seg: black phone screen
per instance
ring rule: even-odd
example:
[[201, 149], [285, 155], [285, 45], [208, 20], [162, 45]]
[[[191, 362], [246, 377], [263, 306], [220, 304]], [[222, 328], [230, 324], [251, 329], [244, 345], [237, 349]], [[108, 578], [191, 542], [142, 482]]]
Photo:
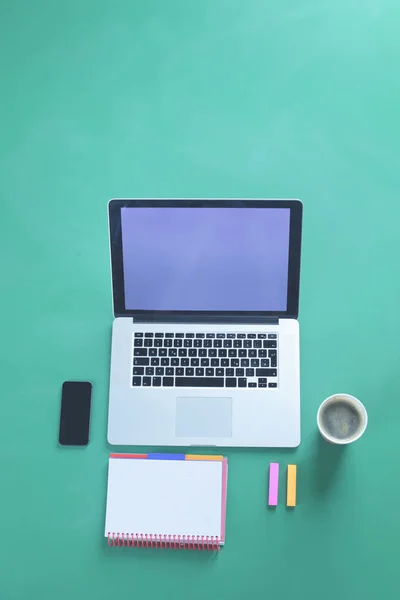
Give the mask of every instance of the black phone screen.
[[59, 437], [59, 443], [62, 445], [84, 446], [88, 444], [89, 440], [89, 430], [91, 403], [92, 384], [89, 382], [80, 382], [68, 381], [63, 383], [62, 389], [61, 406]]

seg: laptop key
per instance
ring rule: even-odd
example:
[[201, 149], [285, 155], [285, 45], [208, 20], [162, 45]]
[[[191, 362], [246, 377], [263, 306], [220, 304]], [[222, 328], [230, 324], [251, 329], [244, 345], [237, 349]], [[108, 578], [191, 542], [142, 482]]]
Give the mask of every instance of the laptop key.
[[233, 344], [234, 348], [242, 348], [242, 341], [239, 339], [235, 339]]
[[195, 348], [190, 348], [188, 352], [189, 357], [197, 357], [197, 349]]
[[151, 384], [151, 377], [143, 377], [143, 386], [150, 386]]
[[168, 348], [172, 347], [173, 343], [173, 341], [174, 340], [170, 339], [167, 338], [163, 340], [163, 345], [164, 347], [168, 347]]
[[141, 377], [133, 377], [132, 382], [132, 386], [137, 387], [137, 386], [141, 386]]
[[145, 338], [151, 338], [153, 337], [153, 333], [151, 332], [146, 332], [145, 334]]
[[224, 387], [224, 379], [215, 377], [175, 377], [175, 386], [178, 387]]
[[194, 347], [201, 348], [202, 346], [202, 340], [200, 339], [195, 339], [194, 342]]
[[192, 339], [185, 339], [184, 342], [184, 347], [187, 348], [191, 348], [193, 344]]
[[203, 377], [204, 375], [204, 368], [203, 368], [199, 367], [201, 368], [196, 368], [195, 373], [196, 377]]
[[271, 357], [276, 357], [277, 355], [277, 350], [272, 350], [272, 349], [268, 351], [268, 355], [271, 359]]
[[144, 346], [147, 347], [152, 347], [153, 345], [153, 340], [151, 339], [145, 339], [144, 342]]
[[154, 334], [155, 338], [163, 338], [164, 336], [164, 334], [162, 333], [156, 333]]
[[180, 367], [179, 367], [177, 368], [176, 369], [176, 376], [180, 376], [184, 375], [184, 368]]
[[226, 378], [225, 383], [226, 387], [237, 387], [237, 382], [236, 378]]
[[200, 363], [200, 360], [197, 358], [192, 358], [190, 361], [190, 366], [194, 367], [198, 367]]
[[239, 349], [238, 354], [239, 357], [247, 357], [247, 349]]
[[233, 377], [234, 375], [234, 369], [232, 368], [227, 368], [226, 371], [226, 376], [229, 377]]
[[172, 377], [164, 377], [162, 381], [163, 385], [163, 386], [172, 387], [174, 384], [174, 378]]
[[241, 359], [240, 363], [241, 367], [244, 367], [245, 368], [250, 366], [250, 362], [249, 359], [245, 358], [246, 359]]
[[250, 339], [254, 339], [256, 338], [256, 334], [252, 333], [248, 333], [250, 334], [247, 334], [247, 338]]
[[275, 339], [277, 338], [277, 334], [268, 334], [268, 339]]
[[271, 358], [271, 367], [277, 367], [277, 360], [276, 356], [272, 357]]
[[257, 383], [253, 382], [249, 382], [248, 385], [249, 388], [255, 388], [257, 387]]
[[204, 346], [206, 348], [211, 348], [212, 346], [212, 341], [213, 340], [207, 339], [205, 340], [204, 341], [203, 347]]
[[205, 334], [203, 333], [196, 333], [196, 338], [204, 338], [205, 336]]
[[215, 334], [213, 333], [207, 333], [206, 336], [206, 338], [215, 338]]
[[148, 376], [153, 376], [154, 374], [154, 367], [147, 367], [145, 371], [145, 374]]
[[169, 359], [167, 358], [162, 358], [161, 361], [161, 366], [163, 366], [164, 367], [169, 366]]
[[246, 338], [246, 334], [242, 333], [238, 333], [240, 334], [237, 334], [237, 338], [241, 339], [245, 339]]
[[267, 335], [265, 334], [258, 334], [257, 337], [259, 339], [266, 339]]
[[275, 377], [277, 376], [277, 372], [276, 369], [266, 369], [258, 368], [260, 369], [256, 369], [256, 376], [259, 377]]
[[142, 347], [143, 345], [143, 340], [139, 338], [138, 338], [134, 340], [134, 347]]
[[134, 356], [147, 356], [147, 349], [145, 348], [135, 348], [134, 351]]
[[206, 377], [213, 377], [214, 375], [214, 368], [206, 368]]
[[232, 348], [233, 343], [231, 339], [227, 339], [225, 340], [224, 340], [223, 344], [224, 348]]
[[144, 367], [134, 367], [133, 370], [133, 375], [144, 375]]
[[175, 336], [177, 338], [184, 338], [184, 334], [182, 333], [176, 333]]
[[236, 368], [236, 369], [235, 373], [236, 377], [240, 377], [243, 378], [244, 376], [244, 369], [242, 368]]
[[270, 382], [268, 385], [269, 388], [277, 388], [277, 383], [275, 382]]
[[165, 375], [168, 376], [173, 376], [174, 374], [174, 368], [172, 367], [167, 367], [165, 370]]
[[246, 371], [246, 377], [254, 377], [254, 369], [252, 368], [247, 368]]
[[225, 338], [225, 334], [223, 333], [217, 333], [216, 337], [220, 339], [221, 339]]
[[[157, 348], [149, 348], [148, 352], [149, 356], [157, 356]], [[160, 353], [162, 349], [159, 349]]]
[[169, 359], [171, 360], [171, 366], [175, 367], [178, 366], [179, 366], [179, 359], [177, 358], [173, 358]]
[[262, 368], [266, 368], [270, 366], [270, 364], [268, 363], [270, 363], [269, 359], [261, 359], [260, 361], [260, 365]]
[[145, 366], [149, 365], [150, 361], [150, 359], [148, 358], [134, 358], [133, 364], [136, 366]]
[[208, 367], [209, 365], [209, 359], [207, 358], [202, 358], [201, 361], [201, 366], [204, 367]]
[[215, 358], [212, 358], [210, 362], [211, 367], [218, 367], [219, 365], [219, 359]]
[[141, 338], [143, 337], [143, 333], [135, 333], [135, 336], [133, 337], [138, 338], [140, 337]]
[[209, 349], [208, 353], [209, 357], [216, 357], [217, 355], [217, 350], [213, 348]]
[[150, 361], [151, 366], [159, 366], [159, 361], [161, 360], [157, 357], [153, 357], [152, 359], [151, 357], [151, 363]]
[[189, 367], [185, 369], [185, 376], [194, 376], [194, 369], [195, 368]]
[[[155, 371], [155, 374], [158, 376], [163, 376], [164, 374], [164, 367], [157, 367]], [[172, 370], [173, 372], [173, 369]]]
[[178, 356], [182, 357], [186, 357], [187, 355], [187, 349], [185, 348], [180, 348], [178, 352]]
[[231, 359], [231, 367], [239, 367], [239, 359], [235, 358], [236, 359]]
[[222, 348], [218, 350], [218, 355], [220, 358], [224, 358], [227, 357], [227, 350], [224, 348]]
[[152, 385], [155, 387], [161, 386], [161, 377], [153, 377]]
[[273, 340], [263, 340], [263, 348], [276, 348], [277, 346], [277, 342]]
[[[176, 348], [169, 348], [168, 352], [168, 356], [171, 357], [176, 357], [178, 353]], [[160, 350], [160, 353], [159, 351], [160, 356], [162, 355]]]
[[229, 359], [226, 358], [222, 358], [221, 361], [221, 367], [229, 367]]
[[251, 359], [251, 367], [255, 368], [259, 367], [259, 359]]
[[154, 346], [157, 347], [162, 347], [163, 345], [163, 340], [161, 339], [155, 339], [154, 342]]
[[238, 381], [238, 387], [245, 388], [247, 385], [247, 379], [245, 378], [239, 378]]
[[165, 336], [165, 338], [173, 338], [174, 336], [174, 334], [172, 333], [166, 333]]
[[224, 375], [224, 369], [222, 368], [217, 368], [215, 374], [218, 377], [223, 377]]
[[190, 366], [189, 365], [189, 359], [187, 358], [181, 358], [181, 366], [186, 367]]
[[232, 333], [228, 333], [227, 336], [227, 338], [234, 339], [236, 336], [236, 334]]
[[175, 348], [182, 347], [183, 344], [182, 339], [177, 339], [177, 337], [174, 341], [174, 346]]
[[253, 345], [254, 348], [261, 348], [262, 346], [262, 341], [260, 340], [254, 340]]
[[191, 338], [192, 340], [195, 336], [194, 333], [186, 333], [185, 336], [187, 338]]

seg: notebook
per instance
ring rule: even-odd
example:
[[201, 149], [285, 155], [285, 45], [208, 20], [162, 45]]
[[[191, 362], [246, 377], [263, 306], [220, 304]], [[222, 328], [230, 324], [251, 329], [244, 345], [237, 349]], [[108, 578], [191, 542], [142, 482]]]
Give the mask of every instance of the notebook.
[[171, 454], [110, 454], [109, 463], [105, 532], [109, 546], [124, 546], [206, 550], [219, 550], [225, 542], [225, 529], [227, 482], [227, 459], [222, 456]]

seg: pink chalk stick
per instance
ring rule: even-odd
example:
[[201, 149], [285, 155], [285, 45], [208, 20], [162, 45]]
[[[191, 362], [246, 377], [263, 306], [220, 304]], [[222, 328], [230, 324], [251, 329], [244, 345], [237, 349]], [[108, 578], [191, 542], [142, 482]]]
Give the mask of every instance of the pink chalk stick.
[[270, 463], [269, 478], [269, 491], [268, 504], [271, 506], [277, 506], [278, 502], [278, 491], [279, 469], [279, 463]]

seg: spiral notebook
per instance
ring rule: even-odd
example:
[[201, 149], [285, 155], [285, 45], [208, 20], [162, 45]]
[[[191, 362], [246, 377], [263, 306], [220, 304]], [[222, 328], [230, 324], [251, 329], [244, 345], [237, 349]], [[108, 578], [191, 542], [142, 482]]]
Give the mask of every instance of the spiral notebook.
[[126, 546], [205, 550], [219, 550], [225, 542], [225, 528], [227, 485], [227, 459], [222, 456], [171, 454], [110, 454], [109, 463], [105, 533], [109, 546]]

